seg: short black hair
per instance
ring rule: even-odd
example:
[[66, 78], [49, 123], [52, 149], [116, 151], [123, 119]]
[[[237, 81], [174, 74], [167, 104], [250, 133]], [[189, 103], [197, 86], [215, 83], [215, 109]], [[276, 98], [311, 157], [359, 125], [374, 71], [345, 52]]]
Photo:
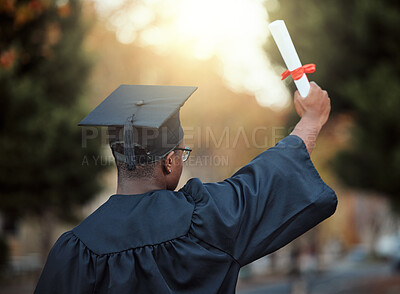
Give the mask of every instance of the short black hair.
[[147, 158], [147, 154], [146, 150], [138, 146], [135, 146], [135, 156], [137, 164], [135, 170], [129, 170], [125, 162], [119, 161], [115, 155], [115, 152], [122, 154], [124, 154], [124, 150], [123, 143], [116, 143], [112, 144], [110, 143], [110, 147], [115, 160], [116, 165], [118, 170], [118, 175], [121, 177], [130, 179], [137, 178], [150, 178], [154, 177], [155, 172], [155, 168], [157, 164], [157, 162], [148, 163], [142, 159]]

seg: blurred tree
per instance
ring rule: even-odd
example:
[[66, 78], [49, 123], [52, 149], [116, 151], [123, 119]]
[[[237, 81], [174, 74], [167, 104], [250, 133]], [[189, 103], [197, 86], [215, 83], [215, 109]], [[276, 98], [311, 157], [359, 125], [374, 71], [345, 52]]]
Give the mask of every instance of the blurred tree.
[[76, 207], [88, 202], [100, 189], [99, 175], [105, 167], [92, 164], [82, 164], [85, 156], [93, 156], [99, 153], [100, 147], [99, 141], [91, 140], [86, 148], [82, 148], [81, 130], [77, 127], [77, 123], [83, 116], [82, 100], [91, 64], [82, 47], [82, 43], [89, 26], [82, 21], [81, 6], [78, 0], [62, 1], [43, 1], [37, 0], [23, 1], [5, 0], [0, 2], [0, 167], [0, 179], [1, 195], [0, 210], [5, 220], [5, 230], [13, 231], [17, 220], [26, 215], [34, 215], [42, 220], [44, 254], [49, 246], [51, 227], [55, 217], [70, 220], [76, 219]]
[[[400, 202], [400, 118], [399, 112], [400, 104], [400, 2], [392, 0], [334, 0], [316, 1], [312, 0], [294, 1], [280, 0], [278, 6], [276, 1], [267, 2], [271, 20], [284, 18], [303, 63], [317, 63], [317, 72], [309, 77], [329, 91], [333, 106], [333, 114], [344, 112], [351, 113], [355, 122], [349, 148], [338, 153], [334, 161], [334, 167], [339, 178], [346, 184], [353, 187], [374, 190], [391, 196], [395, 208]], [[284, 64], [271, 38], [267, 50], [272, 59], [278, 64]]]

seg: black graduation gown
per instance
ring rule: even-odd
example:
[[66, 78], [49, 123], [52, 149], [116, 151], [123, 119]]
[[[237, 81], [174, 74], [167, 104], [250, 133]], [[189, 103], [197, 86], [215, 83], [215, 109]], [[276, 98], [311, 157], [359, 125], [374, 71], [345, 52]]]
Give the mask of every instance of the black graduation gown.
[[289, 136], [259, 155], [230, 178], [218, 183], [203, 183], [198, 179], [191, 179], [180, 191], [159, 190], [137, 195], [114, 195], [78, 226], [62, 235], [52, 248], [36, 289], [35, 294], [55, 293], [59, 294], [98, 293], [118, 294], [127, 293], [234, 293], [240, 267], [245, 265], [282, 247], [334, 213], [337, 203], [335, 192], [323, 182], [314, 167], [302, 139], [296, 136]]

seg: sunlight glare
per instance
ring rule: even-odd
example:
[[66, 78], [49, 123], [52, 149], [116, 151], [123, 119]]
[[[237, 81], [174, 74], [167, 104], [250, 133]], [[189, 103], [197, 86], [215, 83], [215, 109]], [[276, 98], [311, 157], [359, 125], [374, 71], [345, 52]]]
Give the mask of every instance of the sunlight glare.
[[258, 103], [263, 106], [278, 109], [288, 106], [290, 96], [287, 89], [273, 69], [263, 48], [269, 34], [268, 27], [268, 15], [265, 7], [266, 3], [275, 3], [271, 0], [162, 0], [143, 0], [132, 3], [129, 8], [120, 12], [110, 20], [117, 34], [118, 40], [123, 43], [137, 42], [142, 46], [150, 46], [157, 52], [176, 52], [198, 59], [205, 60], [215, 56], [221, 63], [221, 75], [232, 90], [254, 95]]

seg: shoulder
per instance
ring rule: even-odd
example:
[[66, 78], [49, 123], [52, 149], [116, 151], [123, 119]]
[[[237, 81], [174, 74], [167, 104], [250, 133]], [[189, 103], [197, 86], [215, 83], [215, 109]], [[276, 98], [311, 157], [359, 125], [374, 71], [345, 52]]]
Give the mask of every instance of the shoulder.
[[67, 231], [60, 236], [53, 246], [49, 254], [49, 260], [51, 259], [53, 263], [58, 264], [63, 264], [65, 260], [67, 262], [73, 258], [77, 257], [84, 251], [89, 254], [95, 253], [90, 250], [80, 239], [80, 238], [75, 235], [73, 231]]
[[220, 201], [224, 201], [226, 206], [229, 196], [235, 196], [236, 194], [235, 188], [229, 180], [229, 179], [220, 182], [210, 183], [203, 183], [200, 179], [196, 178], [192, 178], [180, 190], [188, 199], [188, 200], [193, 202], [195, 206], [195, 212], [201, 210], [206, 207], [209, 208], [216, 206], [218, 206]]
[[178, 191], [181, 192], [190, 200], [191, 199], [196, 202], [196, 200], [197, 200], [203, 196], [206, 191], [204, 185], [200, 179], [198, 178], [192, 178]]

